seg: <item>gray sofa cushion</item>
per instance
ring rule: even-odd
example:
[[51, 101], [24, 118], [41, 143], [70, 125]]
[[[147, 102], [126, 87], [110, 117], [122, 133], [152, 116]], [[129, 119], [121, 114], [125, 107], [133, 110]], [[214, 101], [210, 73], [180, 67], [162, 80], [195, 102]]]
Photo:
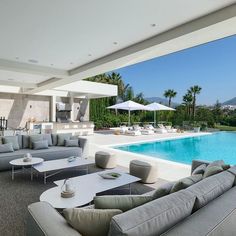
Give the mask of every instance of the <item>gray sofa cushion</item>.
[[1, 153], [0, 156], [0, 170], [6, 170], [11, 169], [11, 165], [9, 163], [11, 160], [23, 157], [25, 153], [31, 153], [32, 156], [43, 158], [45, 160], [53, 160], [58, 159], [67, 158], [70, 156], [82, 156], [82, 149], [79, 147], [67, 147], [53, 146], [46, 149], [37, 150], [29, 149], [23, 149], [16, 151], [12, 153]]
[[194, 184], [198, 182], [203, 178], [201, 174], [196, 174], [198, 175], [194, 175], [187, 177], [183, 178], [177, 181], [173, 186], [170, 192], [171, 193], [179, 191], [179, 190], [187, 188]]
[[48, 141], [46, 140], [40, 140], [42, 141], [33, 142], [33, 144], [32, 145], [34, 150], [47, 149], [48, 149]]
[[186, 189], [186, 191], [188, 191], [196, 195], [196, 200], [194, 206], [194, 211], [198, 210], [199, 209], [207, 204], [211, 201], [219, 196], [228, 190], [233, 186], [235, 177], [234, 175], [226, 171], [217, 174], [209, 177], [193, 185]]
[[48, 142], [48, 146], [52, 146], [53, 145], [52, 142], [52, 138], [51, 134], [43, 134], [43, 140], [47, 140]]
[[138, 206], [142, 205], [154, 199], [153, 198], [152, 196], [138, 195], [116, 195], [118, 196], [113, 195], [109, 196], [110, 195], [106, 196], [98, 196], [94, 197], [94, 204], [96, 209], [119, 209], [124, 212], [134, 208]]
[[192, 175], [201, 174], [203, 175], [206, 169], [207, 165], [205, 164], [201, 164], [201, 165], [197, 167], [197, 168], [193, 170]]
[[[233, 187], [222, 195], [217, 198], [209, 203], [204, 207], [200, 209], [190, 216], [185, 219], [181, 222], [160, 236], [221, 236], [234, 236], [236, 231], [235, 216], [234, 214], [233, 218], [233, 222], [231, 219], [232, 213], [235, 212], [236, 206], [235, 195], [236, 197], [236, 187]], [[221, 227], [224, 223], [228, 223], [227, 226], [224, 226], [223, 229]], [[217, 231], [221, 228], [223, 230], [221, 232]], [[219, 232], [216, 235], [215, 232]]]
[[208, 177], [219, 173], [223, 171], [223, 170], [222, 166], [214, 165], [216, 166], [209, 166], [207, 167], [203, 176], [203, 178], [207, 178]]
[[123, 235], [127, 236], [142, 235], [148, 236], [159, 235], [191, 214], [194, 203], [196, 198], [191, 192], [184, 190], [180, 191], [166, 196], [165, 197], [154, 200], [143, 205], [126, 212], [113, 217], [111, 223], [110, 227], [109, 236]]
[[65, 209], [63, 210], [63, 214], [68, 223], [75, 229], [80, 233], [85, 236], [105, 236], [108, 234], [110, 222], [112, 217], [118, 214], [122, 213], [122, 211], [117, 209], [105, 209], [107, 210], [91, 209], [72, 208], [70, 209]]
[[9, 143], [5, 144], [0, 144], [0, 153], [3, 153], [14, 152], [14, 150], [12, 144], [13, 143]]
[[57, 134], [51, 134], [52, 140], [52, 145], [55, 146], [57, 145]]
[[73, 139], [70, 140], [70, 139], [65, 140], [65, 146], [68, 147], [78, 147], [79, 145], [79, 143], [78, 138], [76, 139], [71, 140]]
[[72, 134], [70, 133], [63, 133], [61, 134], [57, 134], [57, 145], [60, 146], [64, 146], [65, 144], [65, 140], [69, 140], [71, 138]]
[[29, 135], [23, 135], [22, 138], [22, 149], [30, 148], [29, 147]]
[[38, 134], [36, 135], [30, 135], [29, 138], [29, 148], [33, 149], [31, 148], [33, 148], [33, 143], [36, 142], [44, 140], [43, 139], [43, 135], [42, 134]]
[[155, 199], [165, 196], [169, 194], [172, 188], [175, 183], [176, 182], [170, 182], [166, 183], [162, 185], [155, 190], [153, 192], [153, 199]]
[[19, 150], [20, 146], [19, 148], [18, 137], [16, 136], [5, 136], [1, 139], [3, 140], [3, 144], [6, 144], [11, 143], [14, 150]]

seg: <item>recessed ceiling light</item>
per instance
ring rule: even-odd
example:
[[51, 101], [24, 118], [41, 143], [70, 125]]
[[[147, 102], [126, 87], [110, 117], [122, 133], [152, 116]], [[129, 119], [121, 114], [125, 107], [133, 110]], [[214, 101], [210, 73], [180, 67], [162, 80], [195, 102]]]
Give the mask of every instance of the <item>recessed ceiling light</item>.
[[71, 65], [73, 65], [73, 62], [70, 62]]
[[93, 54], [88, 54], [89, 57], [93, 56], [91, 55]]
[[9, 81], [14, 81], [14, 79], [10, 78], [6, 79]]
[[15, 57], [16, 60], [20, 59], [18, 58], [20, 57]]
[[38, 61], [34, 59], [29, 59], [28, 62], [34, 63], [38, 63]]
[[49, 64], [52, 66], [54, 66], [54, 64]]
[[156, 24], [154, 23], [150, 25], [152, 26], [150, 27], [156, 27]]
[[117, 42], [113, 42], [114, 46], [115, 45], [119, 44]]

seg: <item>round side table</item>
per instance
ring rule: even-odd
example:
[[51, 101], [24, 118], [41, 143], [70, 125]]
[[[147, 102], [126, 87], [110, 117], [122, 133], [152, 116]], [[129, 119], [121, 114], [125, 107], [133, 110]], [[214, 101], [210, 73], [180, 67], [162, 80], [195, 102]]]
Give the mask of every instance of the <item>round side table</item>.
[[24, 162], [23, 159], [23, 158], [16, 159], [9, 162], [12, 166], [12, 180], [14, 180], [14, 177], [15, 173], [19, 172], [20, 171], [15, 171], [15, 167], [20, 167], [18, 166], [22, 167], [22, 171], [28, 170], [24, 167], [30, 167], [31, 180], [33, 180], [33, 173], [32, 166], [42, 163], [44, 160], [45, 159], [34, 157], [32, 157], [32, 160], [28, 162]]

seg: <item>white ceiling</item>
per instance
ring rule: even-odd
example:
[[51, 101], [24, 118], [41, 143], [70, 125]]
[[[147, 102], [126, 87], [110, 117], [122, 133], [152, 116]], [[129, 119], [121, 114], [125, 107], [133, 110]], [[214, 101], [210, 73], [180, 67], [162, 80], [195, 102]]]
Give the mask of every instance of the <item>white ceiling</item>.
[[[93, 0], [42, 0], [38, 1], [26, 0], [0, 0], [0, 70], [0, 83], [11, 78], [16, 82], [29, 83], [35, 84], [53, 77], [65, 78], [63, 84], [74, 82], [65, 77], [71, 76], [69, 70], [85, 67], [94, 61], [99, 61], [113, 53], [121, 51], [129, 47], [166, 31], [230, 5], [236, 2], [236, 0], [125, 0], [101, 0], [97, 1]], [[168, 53], [168, 49], [160, 53], [160, 49], [156, 48], [140, 55], [134, 55], [117, 64], [116, 67], [122, 66], [133, 63], [164, 54]], [[85, 78], [89, 73], [80, 73], [79, 70], [73, 80]], [[171, 42], [168, 48], [175, 47], [177, 51], [187, 46], [186, 45], [180, 46]], [[104, 72], [106, 67], [95, 69], [92, 74]], [[42, 73], [45, 66], [45, 70], [51, 71], [49, 76]], [[23, 68], [24, 73], [18, 72]], [[29, 60], [36, 60], [36, 62], [29, 62]], [[15, 72], [6, 72], [12, 69]], [[157, 25], [152, 28], [152, 24]], [[37, 67], [41, 68], [37, 71]]]
[[[1, 0], [0, 5], [0, 30], [1, 34], [0, 41], [0, 57], [4, 59], [29, 63], [29, 60], [37, 60], [39, 65], [53, 67], [67, 70], [82, 65], [106, 55], [151, 37], [157, 34], [204, 15], [235, 2], [234, 0], [144, 0], [129, 0], [125, 1], [109, 0], [101, 0], [97, 1], [91, 0], [42, 0], [38, 1], [26, 0], [14, 1], [16, 0]], [[156, 24], [156, 27], [151, 27], [151, 24]], [[119, 43], [116, 45], [112, 44], [115, 42]]]

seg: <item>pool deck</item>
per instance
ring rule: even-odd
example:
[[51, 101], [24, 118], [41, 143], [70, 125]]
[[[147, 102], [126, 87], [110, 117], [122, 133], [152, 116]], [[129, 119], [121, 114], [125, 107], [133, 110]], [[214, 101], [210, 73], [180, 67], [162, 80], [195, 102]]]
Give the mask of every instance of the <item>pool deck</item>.
[[179, 133], [155, 134], [151, 135], [131, 136], [123, 135], [115, 135], [110, 131], [100, 131], [102, 132], [97, 132], [92, 136], [88, 136], [90, 148], [90, 152], [89, 154], [91, 158], [94, 158], [95, 152], [103, 150], [104, 151], [108, 151], [116, 154], [118, 161], [118, 165], [128, 168], [131, 160], [136, 159], [152, 162], [158, 164], [159, 178], [169, 181], [173, 181], [190, 175], [190, 171], [191, 167], [190, 165], [169, 161], [144, 155], [119, 150], [112, 148], [112, 146], [121, 145], [131, 144], [145, 142], [149, 142], [161, 140], [168, 140], [180, 138], [198, 136], [204, 135], [208, 135], [211, 133], [195, 133], [191, 132]]

